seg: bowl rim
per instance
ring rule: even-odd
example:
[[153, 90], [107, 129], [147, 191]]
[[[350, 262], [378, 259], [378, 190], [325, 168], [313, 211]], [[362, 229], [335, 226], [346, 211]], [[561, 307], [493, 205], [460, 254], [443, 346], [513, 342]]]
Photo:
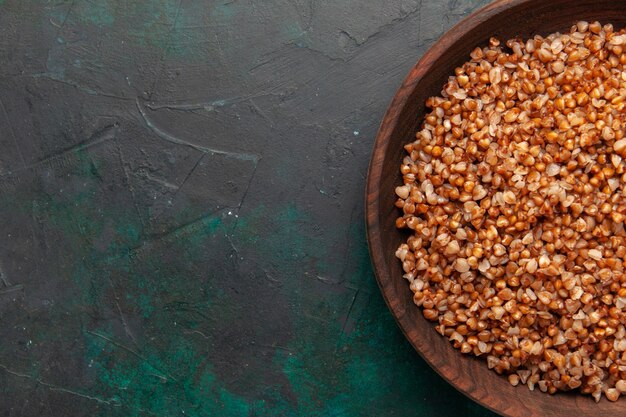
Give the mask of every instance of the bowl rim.
[[394, 127], [398, 124], [402, 110], [406, 105], [415, 86], [433, 67], [441, 51], [446, 50], [466, 35], [490, 18], [508, 9], [530, 3], [534, 0], [495, 0], [471, 13], [445, 32], [426, 52], [411, 69], [392, 99], [380, 124], [373, 146], [373, 150], [368, 169], [365, 209], [367, 242], [376, 280], [384, 299], [396, 322], [411, 345], [433, 370], [458, 391], [473, 401], [498, 414], [503, 414], [504, 410], [498, 409], [485, 400], [491, 395], [486, 389], [480, 388], [468, 392], [445, 372], [434, 364], [434, 352], [419, 346], [424, 344], [408, 336], [409, 330], [413, 327], [403, 307], [393, 300], [399, 296], [392, 287], [384, 283], [383, 276], [387, 280], [391, 279], [388, 263], [388, 257], [383, 250], [382, 242], [380, 238], [381, 226], [379, 219], [380, 208], [380, 191], [379, 186], [383, 173], [384, 159], [391, 141]]

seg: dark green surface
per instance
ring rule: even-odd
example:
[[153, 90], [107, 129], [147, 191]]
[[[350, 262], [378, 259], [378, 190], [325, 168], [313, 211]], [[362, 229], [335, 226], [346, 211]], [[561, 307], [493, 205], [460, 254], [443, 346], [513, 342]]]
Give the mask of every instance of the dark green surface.
[[492, 416], [451, 388], [422, 361], [401, 334], [382, 299], [372, 274], [365, 238], [363, 214], [364, 179], [376, 129], [390, 98], [414, 62], [441, 33], [485, 0], [362, 1], [248, 1], [0, 0], [0, 233], [0, 416]]

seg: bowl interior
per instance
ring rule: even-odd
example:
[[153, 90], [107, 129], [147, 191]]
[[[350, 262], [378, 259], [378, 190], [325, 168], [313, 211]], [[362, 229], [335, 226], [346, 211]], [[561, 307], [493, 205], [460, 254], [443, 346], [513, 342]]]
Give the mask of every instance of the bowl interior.
[[537, 391], [532, 392], [523, 386], [515, 388], [509, 385], [506, 379], [489, 370], [484, 361], [463, 355], [452, 347], [448, 341], [435, 332], [432, 325], [424, 319], [419, 309], [412, 303], [412, 293], [402, 275], [401, 265], [394, 255], [396, 248], [408, 236], [395, 228], [395, 221], [400, 212], [395, 206], [394, 188], [402, 183], [399, 166], [404, 155], [403, 145], [411, 140], [422, 121], [426, 98], [439, 94], [443, 85], [456, 68], [468, 60], [470, 51], [477, 46], [485, 46], [492, 35], [503, 41], [516, 37], [528, 38], [536, 34], [546, 35], [558, 31], [568, 31], [575, 21], [583, 20], [614, 24], [618, 28], [626, 26], [626, 2], [613, 0], [499, 0], [478, 11], [458, 24], [437, 42], [411, 71], [394, 98], [381, 125], [374, 147], [367, 184], [367, 223], [371, 257], [381, 290], [392, 312], [406, 336], [415, 348], [436, 371], [458, 389], [479, 403], [503, 415], [510, 416], [565, 416], [575, 412], [582, 416], [600, 415], [623, 412], [624, 400], [612, 403], [604, 399], [597, 404], [588, 396], [562, 393], [552, 396]]

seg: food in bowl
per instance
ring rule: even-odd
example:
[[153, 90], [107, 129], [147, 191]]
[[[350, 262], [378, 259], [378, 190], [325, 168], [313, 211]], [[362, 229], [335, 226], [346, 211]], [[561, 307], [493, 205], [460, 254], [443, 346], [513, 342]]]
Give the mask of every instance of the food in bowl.
[[529, 40], [511, 39], [503, 45], [493, 37], [488, 46], [471, 51], [471, 60], [455, 70], [439, 97], [431, 97], [426, 104], [430, 109], [414, 141], [404, 146], [407, 153], [400, 167], [404, 183], [396, 188], [396, 206], [403, 210], [395, 225], [411, 233], [396, 252], [414, 295], [414, 303], [423, 308], [424, 317], [439, 324], [434, 328], [463, 353], [484, 357], [489, 368], [506, 375], [512, 385], [524, 384], [548, 393], [577, 390], [599, 401], [603, 393], [611, 402], [626, 394], [626, 232], [623, 225], [626, 218], [626, 30], [617, 31], [609, 24], [578, 22], [568, 33], [537, 36]]

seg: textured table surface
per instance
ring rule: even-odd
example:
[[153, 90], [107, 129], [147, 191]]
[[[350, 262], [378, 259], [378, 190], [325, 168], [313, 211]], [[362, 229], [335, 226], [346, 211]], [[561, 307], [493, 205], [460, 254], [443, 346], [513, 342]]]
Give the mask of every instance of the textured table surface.
[[363, 207], [364, 184], [370, 150], [385, 108], [411, 66], [444, 31], [486, 0], [374, 0], [370, 1], [262, 0], [0, 0], [0, 319], [0, 416], [11, 416], [470, 416], [493, 416], [452, 389], [422, 361], [405, 340], [383, 302], [373, 277], [365, 239]]

